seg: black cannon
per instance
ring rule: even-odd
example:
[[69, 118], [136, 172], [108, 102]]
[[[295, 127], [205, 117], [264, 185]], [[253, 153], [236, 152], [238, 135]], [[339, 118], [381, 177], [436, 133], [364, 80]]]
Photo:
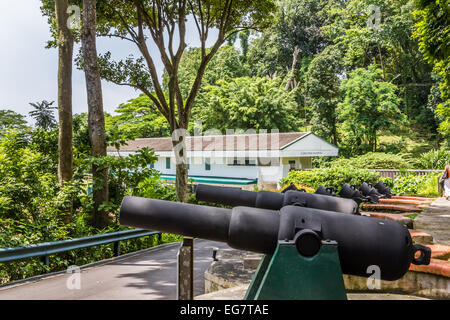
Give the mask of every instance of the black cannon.
[[123, 225], [227, 243], [233, 248], [271, 255], [283, 244], [291, 244], [302, 257], [311, 258], [318, 254], [322, 247], [331, 241], [337, 242], [337, 249], [342, 273], [366, 277], [370, 276], [367, 272], [368, 267], [375, 265], [381, 270], [381, 280], [399, 280], [407, 271], [411, 264], [429, 264], [431, 252], [429, 248], [413, 244], [408, 229], [397, 222], [296, 206], [285, 206], [279, 211], [242, 207], [227, 209], [132, 197], [125, 197], [120, 210], [120, 223]]
[[363, 196], [361, 192], [357, 189], [355, 185], [344, 184], [344, 185], [339, 192], [339, 196], [343, 198], [353, 199], [354, 201], [358, 203], [358, 205], [362, 203], [362, 202], [366, 202], [370, 199], [364, 196]]
[[365, 182], [364, 181], [359, 189], [363, 196], [364, 196], [368, 198], [370, 202], [374, 203], [378, 203], [380, 198], [385, 198], [386, 196], [382, 194], [381, 194], [370, 184]]
[[391, 192], [391, 190], [383, 181], [379, 181], [378, 183], [374, 185], [374, 188], [381, 194], [385, 196], [385, 197], [390, 199], [394, 195], [396, 195]]
[[337, 196], [335, 191], [334, 188], [330, 187], [327, 187], [321, 186], [316, 190], [315, 194], [320, 194], [330, 196], [336, 197]]
[[[319, 194], [327, 196], [338, 197], [354, 200], [359, 206], [362, 202], [366, 202], [371, 201], [371, 198], [363, 196], [361, 192], [357, 189], [355, 185], [344, 184], [344, 185], [341, 189], [337, 195], [334, 187], [329, 187], [319, 186], [315, 192], [315, 194]], [[295, 185], [292, 184], [281, 192], [284, 193], [287, 191], [292, 190], [298, 191], [305, 192], [307, 191], [303, 189], [297, 189]]]
[[263, 209], [276, 210], [291, 205], [318, 209], [351, 214], [358, 214], [359, 205], [353, 200], [318, 194], [312, 194], [300, 191], [290, 190], [284, 193], [271, 192], [267, 191], [254, 192], [231, 188], [205, 185], [198, 185], [196, 191], [196, 196], [197, 200], [210, 203], [225, 205], [233, 207], [239, 206], [252, 207]]

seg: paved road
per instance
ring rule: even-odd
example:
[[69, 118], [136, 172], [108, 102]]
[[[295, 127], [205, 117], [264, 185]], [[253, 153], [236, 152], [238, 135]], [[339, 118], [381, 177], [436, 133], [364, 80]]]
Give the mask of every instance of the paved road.
[[[23, 300], [95, 300], [99, 299], [106, 300], [112, 299], [129, 300], [176, 300], [177, 256], [179, 244], [171, 244], [154, 248], [123, 257], [116, 258], [101, 265], [82, 269], [81, 274], [81, 290], [69, 290], [66, 284], [70, 274], [64, 274], [57, 275], [35, 282], [27, 283], [11, 287], [0, 288], [0, 300], [18, 299]], [[228, 248], [226, 244], [202, 240], [195, 240], [194, 261], [194, 296], [204, 294], [204, 281], [203, 274], [213, 260], [212, 255], [213, 247]]]

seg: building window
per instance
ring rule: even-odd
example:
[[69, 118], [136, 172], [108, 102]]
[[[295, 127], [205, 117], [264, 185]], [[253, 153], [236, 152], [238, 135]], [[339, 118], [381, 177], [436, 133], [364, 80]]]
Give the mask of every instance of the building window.
[[256, 166], [256, 160], [246, 159], [245, 160], [243, 159], [234, 158], [231, 163], [230, 161], [228, 164], [230, 166]]
[[171, 159], [170, 158], [166, 158], [166, 169], [170, 169], [171, 167]]
[[296, 170], [296, 161], [294, 160], [289, 160], [290, 171], [291, 170]]
[[190, 162], [188, 158], [187, 161], [187, 170], [190, 170]]
[[205, 170], [207, 171], [211, 171], [211, 163], [210, 158], [205, 158]]
[[245, 166], [256, 166], [256, 161], [254, 160], [246, 159], [245, 162]]

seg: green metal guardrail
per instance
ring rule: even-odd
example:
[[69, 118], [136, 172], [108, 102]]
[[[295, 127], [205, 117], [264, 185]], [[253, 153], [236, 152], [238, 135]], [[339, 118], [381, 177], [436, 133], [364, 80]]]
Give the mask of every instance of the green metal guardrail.
[[0, 263], [9, 262], [30, 258], [39, 257], [43, 257], [44, 264], [49, 265], [49, 256], [55, 254], [72, 250], [96, 246], [105, 244], [114, 243], [114, 256], [116, 257], [120, 255], [120, 241], [123, 241], [148, 236], [157, 235], [160, 242], [161, 238], [161, 233], [159, 232], [137, 229], [133, 230], [130, 230], [104, 234], [94, 236], [54, 242], [50, 242], [13, 248], [4, 248], [0, 249]]

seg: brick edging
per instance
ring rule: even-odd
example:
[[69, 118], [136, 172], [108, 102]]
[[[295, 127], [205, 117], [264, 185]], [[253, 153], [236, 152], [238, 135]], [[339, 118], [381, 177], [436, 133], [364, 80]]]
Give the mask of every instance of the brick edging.
[[430, 264], [428, 265], [411, 265], [409, 269], [411, 271], [426, 273], [433, 274], [450, 278], [450, 261], [441, 260], [435, 259], [431, 259]]

